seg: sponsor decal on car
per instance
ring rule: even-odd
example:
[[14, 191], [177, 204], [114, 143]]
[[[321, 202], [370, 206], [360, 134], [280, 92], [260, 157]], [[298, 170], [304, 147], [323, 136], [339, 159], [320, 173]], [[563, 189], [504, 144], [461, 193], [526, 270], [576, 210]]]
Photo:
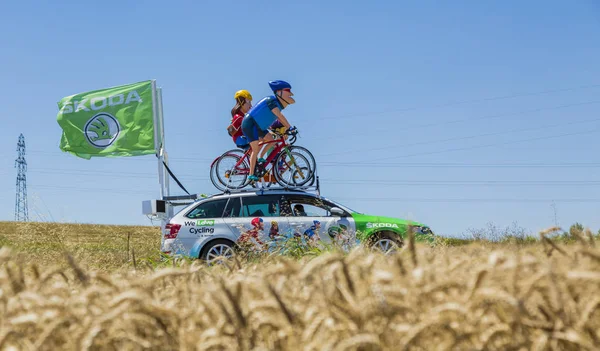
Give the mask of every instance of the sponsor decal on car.
[[214, 229], [213, 227], [207, 228], [209, 227], [205, 227], [195, 228], [193, 227], [188, 231], [192, 234], [203, 234], [208, 233], [212, 234], [214, 233]]
[[203, 227], [210, 226], [210, 227], [214, 226], [214, 220], [198, 220], [196, 221], [187, 221], [184, 223], [186, 227], [187, 226], [205, 226]]
[[374, 223], [368, 222], [366, 225], [367, 228], [399, 228], [397, 224], [391, 223]]

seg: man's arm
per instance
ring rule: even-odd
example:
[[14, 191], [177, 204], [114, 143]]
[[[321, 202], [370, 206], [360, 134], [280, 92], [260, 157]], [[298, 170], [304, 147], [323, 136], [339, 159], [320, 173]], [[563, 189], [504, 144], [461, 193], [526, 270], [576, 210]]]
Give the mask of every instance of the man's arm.
[[263, 242], [260, 240], [258, 232], [258, 229], [253, 231], [252, 235], [257, 242], [261, 245], [263, 245]]
[[287, 121], [286, 117], [282, 114], [281, 110], [277, 107], [276, 107], [271, 110], [275, 115], [276, 115], [278, 119], [285, 127], [289, 129], [291, 126], [289, 122]]

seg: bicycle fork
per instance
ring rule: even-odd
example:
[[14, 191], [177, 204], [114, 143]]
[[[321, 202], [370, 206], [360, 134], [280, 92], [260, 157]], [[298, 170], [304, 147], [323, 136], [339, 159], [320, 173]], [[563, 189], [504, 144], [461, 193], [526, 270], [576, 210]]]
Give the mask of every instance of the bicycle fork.
[[295, 160], [288, 148], [285, 149], [285, 150], [287, 154], [290, 158], [292, 164], [296, 165], [297, 168], [300, 176], [303, 180], [304, 178], [304, 176], [302, 171], [300, 167], [299, 168], [295, 162]]

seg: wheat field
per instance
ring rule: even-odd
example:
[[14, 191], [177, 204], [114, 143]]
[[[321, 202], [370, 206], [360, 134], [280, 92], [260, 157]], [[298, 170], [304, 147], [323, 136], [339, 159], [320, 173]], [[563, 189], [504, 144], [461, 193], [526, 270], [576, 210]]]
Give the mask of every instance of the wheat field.
[[[0, 349], [15, 350], [450, 350], [600, 350], [600, 249], [590, 232], [573, 232], [574, 244], [557, 243], [546, 236], [556, 228], [542, 232], [538, 243], [529, 245], [499, 244], [480, 242], [459, 246], [415, 244], [412, 240], [397, 254], [386, 256], [360, 247], [347, 254], [336, 251], [299, 259], [270, 256], [257, 261], [240, 258], [223, 265], [208, 266], [197, 261], [171, 261], [164, 265], [141, 264], [145, 254], [154, 255], [156, 228], [115, 228], [115, 237], [130, 236], [129, 248], [139, 247], [138, 263], [131, 265], [132, 258], [116, 249], [105, 259], [76, 240], [69, 242], [65, 232], [60, 248], [46, 260], [43, 252], [48, 243], [25, 246], [23, 242], [12, 242], [2, 228], [3, 246], [0, 251]], [[66, 249], [76, 249], [72, 255]]]
[[45, 265], [50, 264], [64, 266], [68, 263], [65, 259], [64, 252], [68, 252], [78, 261], [85, 263], [88, 267], [108, 271], [130, 267], [134, 256], [147, 258], [158, 259], [160, 246], [160, 227], [144, 226], [100, 225], [61, 223], [31, 222], [0, 222], [0, 246], [7, 245], [22, 253], [25, 259]]

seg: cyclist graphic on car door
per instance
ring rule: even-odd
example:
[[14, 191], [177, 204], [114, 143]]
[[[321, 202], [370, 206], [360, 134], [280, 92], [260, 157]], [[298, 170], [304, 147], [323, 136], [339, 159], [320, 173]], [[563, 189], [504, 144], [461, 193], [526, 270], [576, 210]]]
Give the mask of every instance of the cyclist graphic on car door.
[[261, 240], [258, 233], [264, 231], [264, 221], [261, 217], [256, 217], [251, 220], [252, 229], [243, 232], [237, 239], [237, 243], [242, 250], [257, 250], [262, 251], [265, 247], [265, 243]]
[[[297, 229], [303, 234], [307, 229], [311, 234], [311, 226], [319, 226], [318, 230], [313, 230], [321, 242], [327, 245], [331, 244], [335, 244], [340, 241], [344, 242], [354, 235], [355, 225], [353, 218], [348, 215], [340, 216], [338, 213], [334, 214], [329, 211], [335, 207], [325, 199], [318, 199], [299, 194], [289, 194], [288, 198], [291, 215], [289, 218], [289, 225]], [[312, 239], [314, 236], [308, 236]], [[316, 238], [311, 241], [315, 242]]]

